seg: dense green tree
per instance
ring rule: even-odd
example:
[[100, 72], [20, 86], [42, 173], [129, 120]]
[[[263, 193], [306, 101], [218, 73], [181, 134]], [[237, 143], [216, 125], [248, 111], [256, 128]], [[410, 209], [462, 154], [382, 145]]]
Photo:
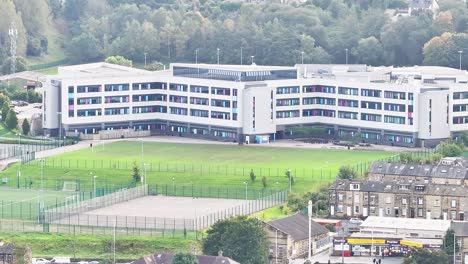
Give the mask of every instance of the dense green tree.
[[14, 129], [17, 128], [18, 124], [18, 120], [15, 111], [11, 110], [9, 110], [7, 115], [5, 121], [6, 126], [10, 129]]
[[268, 263], [268, 245], [269, 245], [266, 234], [261, 224], [257, 219], [244, 217], [238, 217], [233, 219], [221, 220], [216, 223], [207, 231], [207, 235], [203, 242], [202, 248], [204, 253], [208, 255], [218, 255], [219, 250], [223, 252], [223, 255], [235, 260], [243, 264], [249, 264]]
[[187, 253], [176, 253], [172, 259], [172, 260], [171, 264], [198, 264], [198, 262], [197, 258], [193, 254]]
[[454, 143], [450, 142], [449, 142], [447, 143], [446, 143], [439, 145], [438, 152], [439, 153], [444, 157], [457, 157], [462, 155], [463, 151], [463, 149], [458, 145]]
[[113, 64], [115, 64], [130, 67], [134, 66], [133, 65], [133, 62], [130, 60], [129, 60], [122, 56], [110, 56], [105, 59], [105, 62]]
[[382, 62], [383, 54], [383, 48], [379, 40], [372, 36], [364, 39], [359, 40], [358, 45], [350, 52], [356, 57], [357, 63], [361, 63], [371, 65], [377, 66], [382, 65], [383, 61]]
[[134, 160], [132, 170], [132, 179], [134, 183], [137, 183], [141, 181], [141, 175], [140, 170], [138, 166]]
[[24, 135], [28, 135], [30, 131], [30, 125], [27, 119], [26, 118], [23, 120], [22, 127], [22, 131]]
[[410, 252], [410, 256], [406, 259], [405, 259], [403, 263], [406, 264], [447, 264], [449, 263], [449, 259], [446, 253], [441, 251], [431, 251], [427, 249], [414, 249]]
[[349, 166], [341, 166], [337, 175], [338, 178], [341, 179], [355, 179], [357, 176], [357, 174], [355, 170]]
[[[20, 72], [25, 71], [28, 69], [27, 61], [22, 57], [17, 57], [16, 60], [16, 72]], [[2, 66], [1, 67], [1, 73], [5, 74], [9, 74], [11, 73], [11, 69], [12, 59], [9, 57], [4, 61]]]
[[64, 0], [64, 5], [63, 10], [65, 19], [71, 21], [75, 21], [80, 19], [84, 17], [86, 11], [89, 0], [66, 0], [65, 2]]
[[2, 121], [5, 122], [7, 117], [7, 115], [10, 110], [10, 105], [9, 101], [5, 101], [2, 106], [1, 113]]
[[102, 58], [104, 54], [103, 53], [103, 47], [99, 43], [96, 38], [88, 34], [85, 33], [73, 38], [70, 42], [67, 48], [68, 54], [71, 61], [75, 63], [82, 63], [96, 61]]
[[[458, 51], [464, 51], [466, 48], [466, 43], [468, 43], [468, 33], [459, 33], [455, 34], [451, 33], [445, 33], [440, 36], [434, 37], [424, 45], [424, 65], [434, 65], [458, 68], [460, 60]], [[462, 61], [468, 61], [468, 52], [464, 52], [462, 55]], [[466, 68], [468, 65], [461, 65]]]

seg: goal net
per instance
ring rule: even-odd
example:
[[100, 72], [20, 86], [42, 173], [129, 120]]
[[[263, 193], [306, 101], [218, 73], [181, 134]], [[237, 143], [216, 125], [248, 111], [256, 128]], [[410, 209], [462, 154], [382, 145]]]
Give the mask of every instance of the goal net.
[[76, 182], [74, 181], [65, 181], [63, 184], [63, 189], [61, 190], [65, 191], [69, 191], [73, 192], [78, 191], [78, 186]]
[[76, 195], [73, 195], [66, 197], [66, 204], [72, 204], [78, 202], [80, 197], [79, 194], [74, 194]]

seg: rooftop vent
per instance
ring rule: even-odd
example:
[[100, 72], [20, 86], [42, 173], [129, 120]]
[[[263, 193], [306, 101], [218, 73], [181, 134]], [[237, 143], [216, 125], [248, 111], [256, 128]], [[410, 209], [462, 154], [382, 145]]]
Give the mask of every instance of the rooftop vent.
[[443, 173], [447, 173], [447, 170], [443, 169], [440, 171]]
[[414, 166], [412, 166], [408, 169], [413, 170], [414, 168]]

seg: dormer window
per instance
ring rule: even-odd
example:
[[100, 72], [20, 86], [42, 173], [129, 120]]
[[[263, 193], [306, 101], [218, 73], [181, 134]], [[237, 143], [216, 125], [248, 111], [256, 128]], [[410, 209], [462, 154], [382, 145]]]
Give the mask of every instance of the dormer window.
[[350, 183], [350, 190], [360, 190], [360, 185], [356, 183], [352, 183], [351, 185]]
[[425, 186], [423, 185], [419, 185], [415, 186], [415, 191], [420, 191], [421, 192], [425, 191]]

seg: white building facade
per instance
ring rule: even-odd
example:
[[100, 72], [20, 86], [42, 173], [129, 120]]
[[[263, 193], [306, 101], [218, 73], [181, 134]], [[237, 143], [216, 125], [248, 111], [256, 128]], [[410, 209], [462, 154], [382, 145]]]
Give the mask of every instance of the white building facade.
[[152, 72], [103, 63], [61, 67], [57, 76], [51, 76], [45, 85], [43, 115], [45, 133], [56, 135], [61, 128], [64, 135], [95, 134], [102, 130], [126, 129], [149, 130], [161, 133], [176, 134], [242, 142], [290, 137], [294, 127], [305, 126], [319, 126], [324, 128], [324, 136], [331, 139], [346, 136], [359, 135], [364, 142], [404, 146], [429, 146], [468, 130], [468, 76], [466, 72], [444, 67], [378, 68], [373, 69], [361, 65], [360, 69], [341, 65], [322, 65], [286, 67], [243, 65], [172, 64], [169, 71]]

